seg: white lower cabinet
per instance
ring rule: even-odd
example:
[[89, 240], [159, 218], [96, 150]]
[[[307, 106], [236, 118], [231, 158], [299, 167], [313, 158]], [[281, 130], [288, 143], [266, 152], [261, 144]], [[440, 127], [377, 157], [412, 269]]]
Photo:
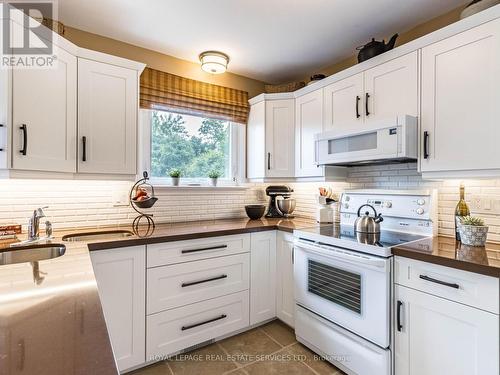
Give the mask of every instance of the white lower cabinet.
[[147, 313], [150, 314], [233, 293], [249, 289], [249, 253], [228, 256], [148, 269], [147, 276], [148, 293], [147, 298]]
[[278, 318], [290, 326], [294, 328], [294, 315], [295, 305], [294, 298], [293, 263], [294, 239], [293, 234], [278, 231], [277, 236], [276, 261], [276, 314]]
[[250, 295], [250, 324], [252, 325], [274, 318], [276, 314], [276, 231], [267, 231], [251, 234], [251, 250]]
[[206, 238], [90, 252], [100, 297], [115, 357], [120, 371], [130, 370], [178, 353], [205, 342], [240, 331], [250, 326], [278, 317], [290, 326], [294, 325], [293, 258], [293, 234], [273, 230], [254, 233]]
[[499, 315], [400, 285], [395, 286], [395, 320], [394, 324], [395, 340], [395, 375], [430, 375], [443, 374], [466, 375], [499, 375]]
[[145, 322], [146, 286], [145, 282], [146, 272], [146, 261], [145, 246], [135, 246], [123, 248], [97, 251], [91, 252], [91, 258], [106, 322], [112, 345], [113, 351], [119, 370], [122, 371], [139, 365], [145, 362]]
[[158, 360], [169, 354], [173, 354], [187, 348], [247, 327], [249, 323], [249, 305], [248, 290], [220, 297], [147, 316], [147, 361], [153, 361]]

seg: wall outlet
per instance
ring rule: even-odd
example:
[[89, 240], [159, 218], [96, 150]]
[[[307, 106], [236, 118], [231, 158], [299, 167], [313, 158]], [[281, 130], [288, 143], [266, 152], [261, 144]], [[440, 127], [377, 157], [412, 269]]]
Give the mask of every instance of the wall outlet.
[[115, 207], [124, 206], [128, 206], [129, 204], [129, 193], [125, 191], [114, 191], [112, 194], [112, 205]]
[[471, 196], [469, 202], [470, 209], [473, 214], [489, 214], [500, 215], [500, 198], [496, 196]]
[[474, 196], [472, 196], [469, 203], [471, 211], [476, 211], [481, 209], [481, 201], [480, 197]]

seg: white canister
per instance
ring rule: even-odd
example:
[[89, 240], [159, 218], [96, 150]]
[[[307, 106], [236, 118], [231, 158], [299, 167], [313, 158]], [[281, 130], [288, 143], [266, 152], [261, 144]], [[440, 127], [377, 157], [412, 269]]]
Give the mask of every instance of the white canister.
[[318, 204], [318, 206], [316, 212], [316, 221], [319, 223], [333, 223], [334, 221], [334, 210], [331, 204]]

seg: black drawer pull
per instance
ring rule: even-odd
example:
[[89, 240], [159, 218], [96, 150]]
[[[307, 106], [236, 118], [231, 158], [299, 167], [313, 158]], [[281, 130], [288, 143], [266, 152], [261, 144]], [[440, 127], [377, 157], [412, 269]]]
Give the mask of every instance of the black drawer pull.
[[23, 132], [23, 146], [20, 152], [23, 156], [26, 156], [27, 152], [28, 135], [27, 132], [27, 126], [26, 124], [22, 124], [22, 126], [20, 126], [21, 131]]
[[401, 332], [403, 327], [401, 323], [401, 308], [403, 304], [402, 302], [398, 300], [397, 303], [397, 329], [400, 333]]
[[191, 329], [199, 326], [213, 322], [226, 318], [228, 316], [225, 314], [223, 314], [218, 317], [205, 321], [186, 326], [182, 326], [181, 329], [183, 331]]
[[419, 278], [424, 280], [442, 285], [457, 289], [461, 288], [460, 287], [458, 284], [454, 283], [450, 283], [436, 279], [430, 277], [425, 275], [420, 275]]
[[183, 283], [182, 282], [181, 287], [186, 287], [199, 284], [213, 281], [227, 278], [228, 276], [224, 274], [219, 276], [218, 276], [207, 279], [196, 281]]
[[204, 248], [194, 249], [182, 250], [181, 253], [184, 254], [190, 253], [203, 251], [220, 249], [224, 249], [228, 247], [227, 245], [219, 245], [217, 246], [208, 247]]

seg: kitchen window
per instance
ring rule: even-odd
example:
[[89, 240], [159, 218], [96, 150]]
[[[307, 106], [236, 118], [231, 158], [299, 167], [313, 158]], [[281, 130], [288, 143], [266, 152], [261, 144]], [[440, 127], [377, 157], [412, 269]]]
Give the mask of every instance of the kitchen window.
[[182, 174], [181, 185], [198, 185], [203, 186], [208, 184], [208, 173], [214, 170], [220, 172], [219, 185], [226, 186], [238, 184], [244, 175], [244, 126], [227, 121], [208, 117], [196, 116], [179, 112], [175, 112], [155, 110], [141, 110], [141, 120], [143, 156], [141, 163], [144, 170], [150, 171], [151, 179], [154, 184], [161, 185], [170, 185], [169, 172], [173, 169], [180, 169]]

